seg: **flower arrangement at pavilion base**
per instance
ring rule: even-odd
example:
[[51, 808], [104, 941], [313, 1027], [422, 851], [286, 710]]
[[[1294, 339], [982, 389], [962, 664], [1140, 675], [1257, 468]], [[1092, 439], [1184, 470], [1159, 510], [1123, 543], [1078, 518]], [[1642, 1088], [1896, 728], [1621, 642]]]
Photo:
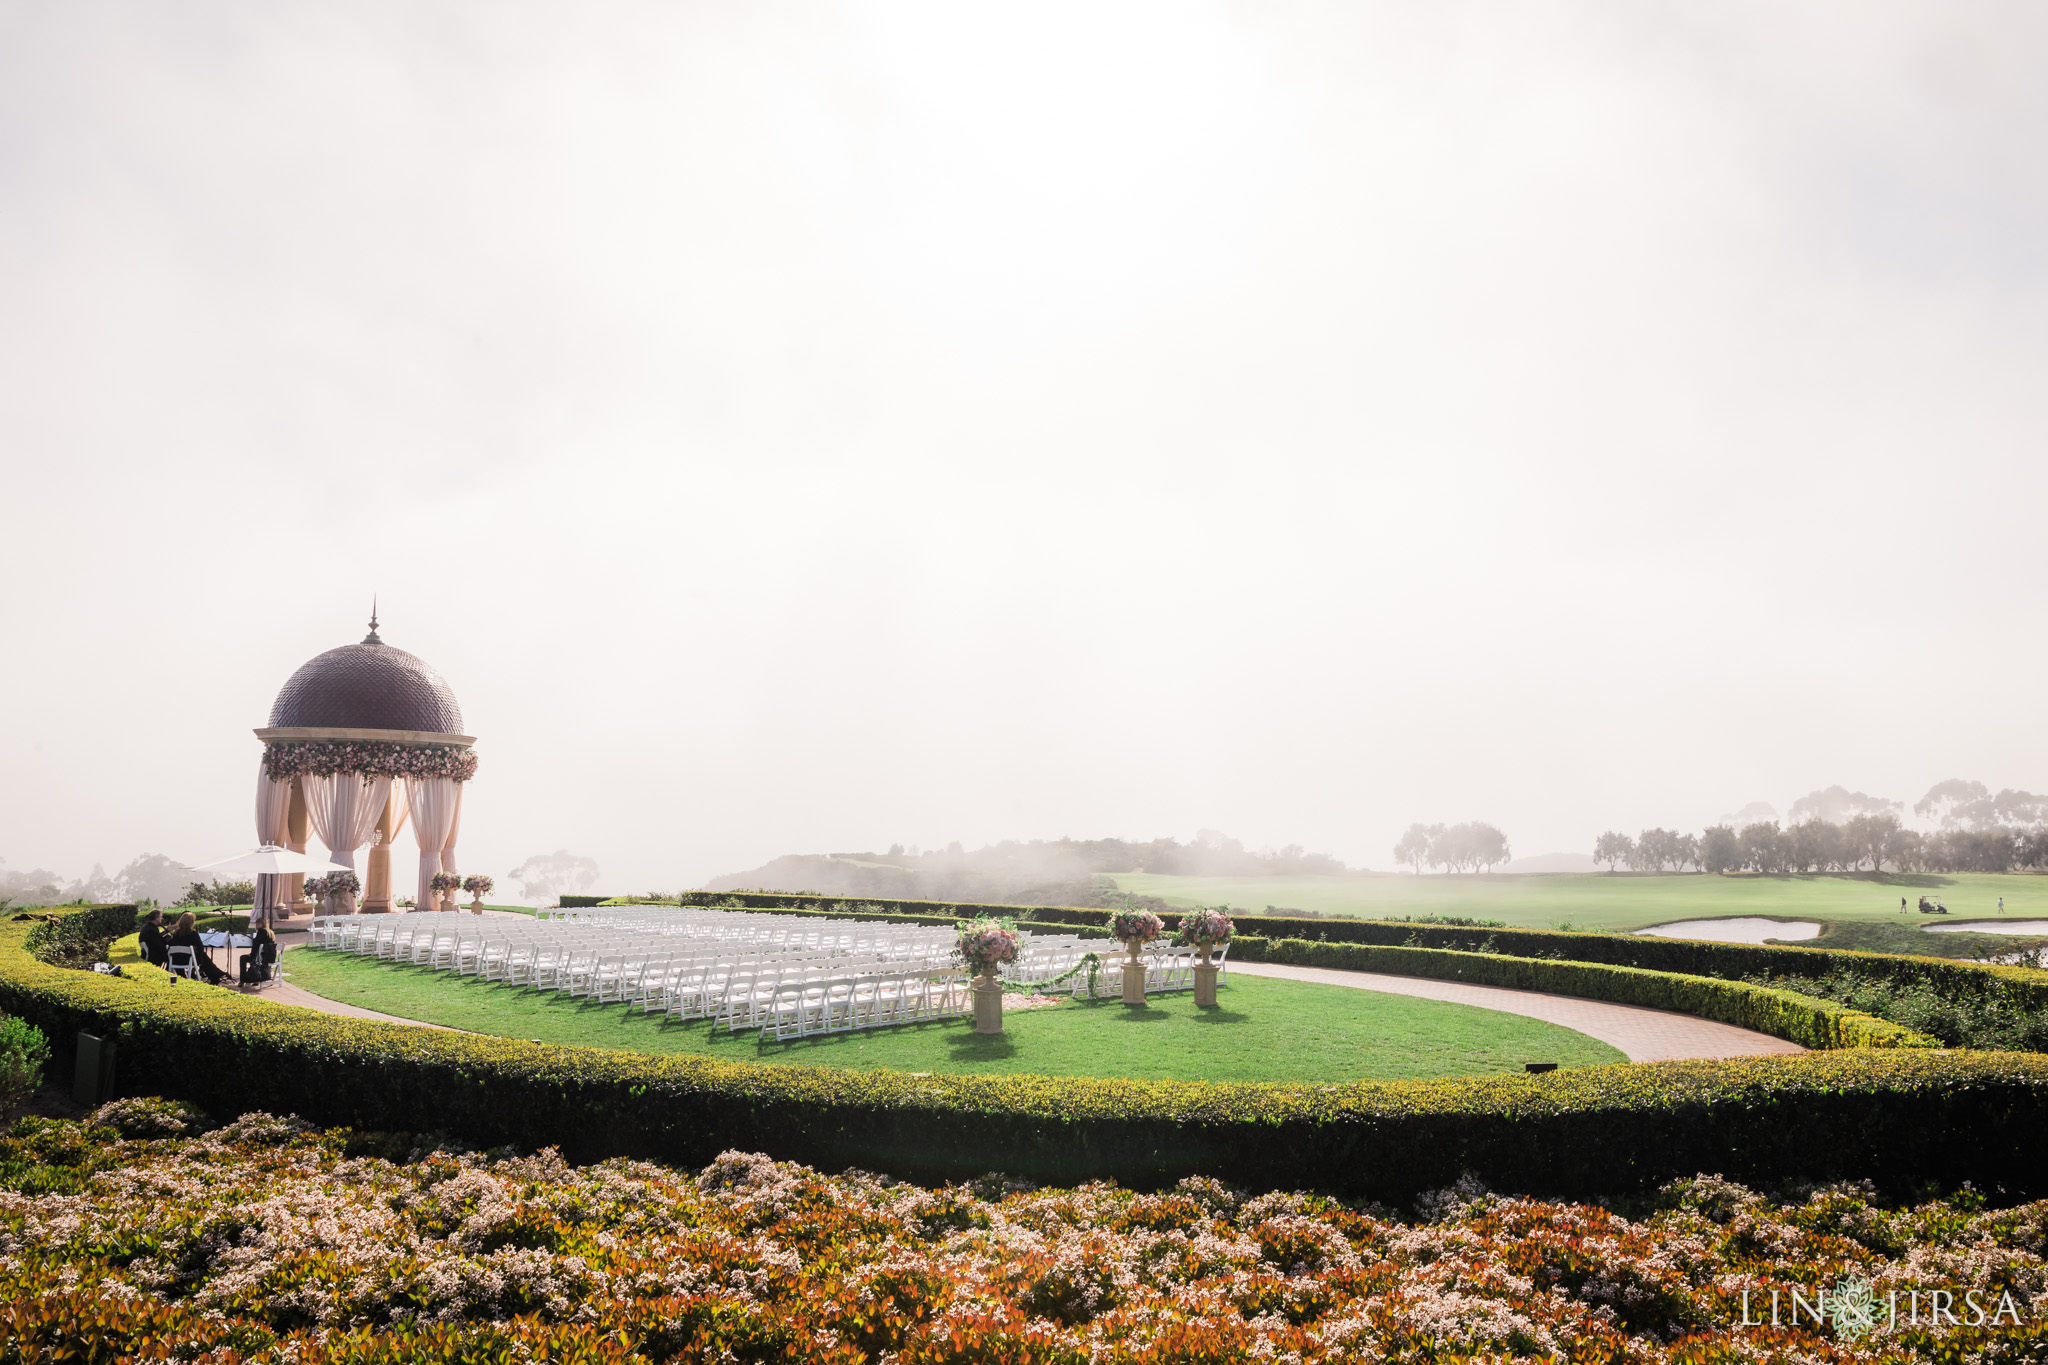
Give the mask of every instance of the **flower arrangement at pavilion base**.
[[220, 1128], [187, 1105], [122, 1098], [80, 1123], [27, 1116], [0, 1137], [0, 1334], [11, 1359], [340, 1362], [806, 1360], [833, 1364], [1015, 1362], [1222, 1365], [1226, 1362], [1427, 1362], [1431, 1365], [1918, 1365], [2037, 1362], [2048, 1344], [2048, 1200], [1990, 1209], [1976, 1192], [1890, 1205], [1865, 1184], [1823, 1184], [1782, 1202], [1713, 1175], [1678, 1180], [1632, 1201], [1633, 1218], [1597, 1205], [1495, 1195], [1469, 1179], [1398, 1210], [1299, 1193], [1243, 1191], [1197, 1176], [1158, 1191], [1036, 1187], [996, 1177], [931, 1189], [852, 1171], [842, 1177], [731, 1150], [696, 1171], [625, 1159], [574, 1167], [554, 1152], [491, 1156], [411, 1135], [327, 1132], [258, 1112]]
[[462, 879], [458, 874], [442, 872], [433, 874], [429, 882], [430, 889], [433, 893], [437, 908], [452, 908], [454, 899], [453, 893], [462, 887]]
[[264, 757], [264, 773], [273, 780], [282, 781], [301, 775], [326, 776], [352, 772], [368, 777], [419, 778], [447, 777], [462, 783], [475, 777], [478, 756], [470, 749], [441, 746], [427, 746], [365, 741], [284, 741], [267, 744]]
[[304, 884], [304, 894], [335, 911], [343, 908], [345, 899], [357, 896], [361, 890], [360, 880], [352, 870], [341, 868], [320, 876], [307, 878]]
[[476, 913], [481, 913], [483, 906], [483, 897], [489, 894], [494, 888], [494, 882], [491, 877], [480, 874], [473, 874], [462, 879], [460, 888], [472, 895], [471, 910]]

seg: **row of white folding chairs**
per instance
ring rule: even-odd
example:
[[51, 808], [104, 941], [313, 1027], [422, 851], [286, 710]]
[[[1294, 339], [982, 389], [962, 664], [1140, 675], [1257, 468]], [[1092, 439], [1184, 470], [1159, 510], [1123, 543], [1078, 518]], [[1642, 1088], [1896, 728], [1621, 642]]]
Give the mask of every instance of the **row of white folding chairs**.
[[777, 986], [767, 1006], [760, 1033], [780, 1041], [812, 1035], [892, 1026], [965, 1014], [971, 1007], [970, 986], [963, 970], [951, 969], [937, 972], [900, 972], [832, 975], [804, 981], [786, 981]]
[[[760, 1024], [777, 988], [788, 982], [797, 983], [863, 969], [869, 972], [906, 971], [927, 973], [946, 969], [950, 964], [929, 961], [921, 963], [875, 962], [857, 965], [845, 959], [792, 960], [787, 958], [733, 959], [698, 960], [672, 971], [661, 987], [663, 1017], [684, 1020], [706, 1017], [715, 1021], [713, 1027], [736, 1029]], [[643, 1010], [651, 1011], [652, 1003], [643, 987]]]
[[942, 970], [946, 964], [931, 962], [909, 965], [882, 958], [863, 959], [856, 957], [767, 962], [756, 966], [735, 968], [727, 974], [716, 1011], [708, 1011], [715, 1018], [714, 1029], [720, 1027], [733, 1031], [761, 1025], [778, 993], [820, 980]]

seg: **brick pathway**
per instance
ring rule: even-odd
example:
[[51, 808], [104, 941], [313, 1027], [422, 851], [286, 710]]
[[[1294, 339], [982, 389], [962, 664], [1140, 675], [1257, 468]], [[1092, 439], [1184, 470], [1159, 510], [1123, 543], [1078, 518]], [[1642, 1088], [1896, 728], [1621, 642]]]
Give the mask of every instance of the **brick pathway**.
[[1230, 961], [1228, 973], [1315, 982], [1471, 1005], [1552, 1022], [1610, 1044], [1635, 1062], [1800, 1053], [1806, 1050], [1798, 1044], [1744, 1029], [1683, 1014], [1565, 996], [1462, 983], [1366, 972]]

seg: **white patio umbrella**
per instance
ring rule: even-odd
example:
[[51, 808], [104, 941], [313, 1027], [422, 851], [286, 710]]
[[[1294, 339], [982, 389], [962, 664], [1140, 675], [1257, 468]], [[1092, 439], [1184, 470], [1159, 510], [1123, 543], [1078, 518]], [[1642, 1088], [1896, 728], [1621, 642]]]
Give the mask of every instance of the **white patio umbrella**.
[[260, 875], [281, 875], [299, 873], [323, 873], [334, 869], [327, 859], [314, 857], [278, 846], [266, 845], [252, 851], [202, 865], [183, 865], [180, 870], [221, 874]]

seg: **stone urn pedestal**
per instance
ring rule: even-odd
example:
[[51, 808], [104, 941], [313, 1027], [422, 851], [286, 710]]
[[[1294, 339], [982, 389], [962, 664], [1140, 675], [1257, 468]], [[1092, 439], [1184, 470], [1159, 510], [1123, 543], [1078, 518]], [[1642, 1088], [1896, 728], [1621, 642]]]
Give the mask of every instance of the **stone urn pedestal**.
[[972, 978], [972, 997], [975, 1034], [998, 1034], [1002, 1032], [1002, 993], [1000, 981], [994, 975], [982, 975]]
[[474, 897], [472, 902], [468, 908], [472, 914], [480, 916], [483, 912], [484, 906], [480, 893]]
[[1146, 968], [1141, 955], [1141, 943], [1135, 940], [1126, 944], [1127, 958], [1122, 974], [1122, 1002], [1127, 1005], [1144, 1005]]
[[1218, 1007], [1217, 994], [1217, 980], [1220, 968], [1212, 962], [1210, 948], [1203, 944], [1201, 959], [1193, 968], [1194, 994], [1195, 1003], [1198, 1008], [1214, 1008]]

